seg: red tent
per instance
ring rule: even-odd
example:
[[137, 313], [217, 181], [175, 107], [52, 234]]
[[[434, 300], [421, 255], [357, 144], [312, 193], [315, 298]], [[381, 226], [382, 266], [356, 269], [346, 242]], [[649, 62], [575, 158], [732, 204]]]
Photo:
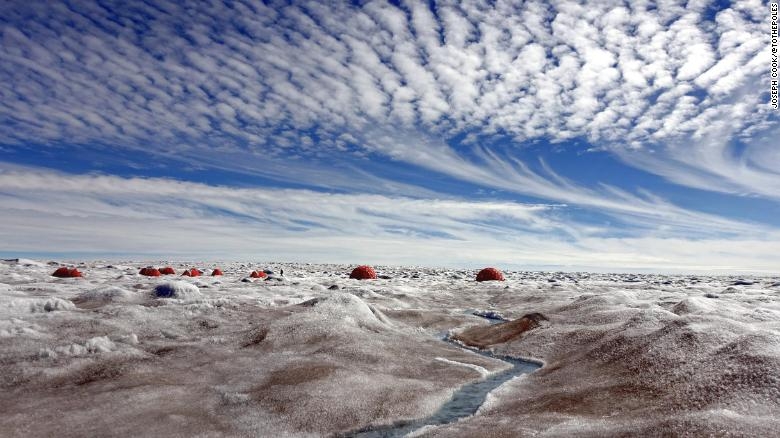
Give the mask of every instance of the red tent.
[[191, 268], [193, 269], [185, 270], [184, 272], [182, 275], [182, 276], [186, 276], [195, 277], [202, 275], [201, 274], [199, 270], [195, 268]]
[[52, 274], [52, 276], [61, 278], [65, 278], [82, 277], [82, 273], [76, 268], [72, 268], [60, 267]]
[[174, 275], [176, 274], [175, 270], [171, 267], [165, 267], [159, 270], [160, 274], [165, 275]]
[[213, 270], [211, 275], [214, 276], [222, 276], [223, 274], [223, 272], [218, 268], [217, 268]]
[[161, 273], [157, 268], [151, 267], [144, 267], [146, 268], [142, 268], [139, 272], [140, 275], [157, 277], [161, 275]]
[[253, 271], [250, 275], [251, 278], [263, 278], [267, 277], [267, 274], [265, 272], [261, 271]]
[[372, 267], [366, 265], [362, 265], [355, 268], [350, 274], [350, 278], [355, 279], [361, 280], [370, 279], [377, 279], [376, 273]]
[[485, 268], [480, 271], [477, 275], [476, 280], [477, 282], [488, 281], [503, 281], [505, 280], [501, 272], [495, 268], [489, 267], [490, 268]]

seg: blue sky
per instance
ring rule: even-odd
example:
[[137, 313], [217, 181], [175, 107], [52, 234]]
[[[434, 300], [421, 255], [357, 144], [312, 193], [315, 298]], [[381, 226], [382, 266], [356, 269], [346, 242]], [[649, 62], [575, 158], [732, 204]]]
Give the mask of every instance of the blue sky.
[[44, 2], [8, 1], [0, 5], [0, 237], [2, 256], [156, 257], [469, 266], [494, 265], [512, 268], [679, 271], [780, 272], [780, 148], [777, 144], [778, 114], [768, 107], [769, 31], [763, 2], [503, 2], [361, 2], [326, 5], [319, 2], [254, 2], [94, 1]]

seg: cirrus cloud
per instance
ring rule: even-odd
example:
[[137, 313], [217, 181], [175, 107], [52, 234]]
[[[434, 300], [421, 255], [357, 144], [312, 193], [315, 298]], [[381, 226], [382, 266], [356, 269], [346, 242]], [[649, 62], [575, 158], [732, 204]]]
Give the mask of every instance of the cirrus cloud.
[[776, 260], [775, 249], [780, 239], [780, 232], [744, 224], [727, 238], [704, 221], [696, 239], [677, 236], [674, 230], [614, 237], [605, 229], [570, 218], [565, 205], [477, 202], [460, 199], [414, 198], [359, 194], [330, 194], [294, 189], [240, 189], [159, 178], [123, 178], [106, 175], [69, 175], [39, 169], [11, 166], [0, 170], [0, 216], [5, 217], [0, 237], [9, 256], [17, 252], [84, 254], [91, 256], [126, 254], [171, 258], [299, 260], [315, 262], [352, 262], [360, 260], [376, 263], [451, 266], [477, 266], [488, 263], [511, 267], [569, 269], [618, 269], [666, 271], [771, 271]]

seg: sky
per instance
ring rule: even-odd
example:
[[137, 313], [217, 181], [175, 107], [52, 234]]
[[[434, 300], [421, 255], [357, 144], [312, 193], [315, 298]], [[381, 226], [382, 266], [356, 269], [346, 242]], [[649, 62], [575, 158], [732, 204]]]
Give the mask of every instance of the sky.
[[193, 260], [262, 260], [465, 267], [495, 266], [512, 269], [741, 273], [780, 273], [780, 114], [769, 106], [769, 6], [761, 1], [540, 1], [263, 2], [253, 1], [5, 1], [0, 9], [0, 257], [125, 258]]

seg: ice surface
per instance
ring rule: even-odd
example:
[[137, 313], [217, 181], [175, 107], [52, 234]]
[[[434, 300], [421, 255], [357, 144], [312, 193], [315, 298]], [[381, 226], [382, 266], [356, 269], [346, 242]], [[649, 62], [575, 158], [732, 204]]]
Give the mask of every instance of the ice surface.
[[136, 294], [124, 288], [115, 286], [103, 286], [94, 289], [88, 290], [78, 294], [72, 301], [77, 305], [83, 308], [95, 307], [115, 303], [127, 303], [139, 298]]
[[[348, 279], [350, 265], [283, 265], [285, 276], [272, 281], [241, 282], [249, 271], [275, 265], [157, 261], [74, 263], [86, 276], [78, 281], [49, 277], [57, 262], [14, 260], [0, 263], [0, 436], [325, 436], [427, 417], [438, 411], [458, 388], [506, 369], [506, 364], [440, 341], [443, 333], [470, 333], [478, 338], [490, 337], [485, 346], [500, 355], [537, 359], [546, 365], [532, 374], [510, 380], [491, 392], [475, 415], [453, 423], [416, 432], [420, 436], [487, 436], [723, 435], [776, 436], [780, 428], [780, 282], [777, 278], [506, 272], [502, 284], [475, 283], [473, 270], [376, 267], [379, 278], [366, 283]], [[183, 269], [196, 266], [207, 272], [219, 265], [225, 276], [169, 279], [139, 277], [138, 268], [150, 265]], [[512, 320], [537, 312], [549, 319], [542, 324], [509, 333], [474, 314]]]
[[488, 376], [490, 372], [484, 368], [480, 366], [468, 363], [464, 363], [455, 361], [440, 357], [438, 357], [435, 359], [449, 364], [460, 366], [464, 366], [468, 368], [472, 369], [479, 373], [480, 377], [484, 378]]
[[15, 259], [5, 259], [0, 262], [9, 265], [18, 265], [26, 267], [34, 266], [37, 267], [43, 267], [48, 266], [44, 263], [39, 261], [21, 258], [17, 258]]

